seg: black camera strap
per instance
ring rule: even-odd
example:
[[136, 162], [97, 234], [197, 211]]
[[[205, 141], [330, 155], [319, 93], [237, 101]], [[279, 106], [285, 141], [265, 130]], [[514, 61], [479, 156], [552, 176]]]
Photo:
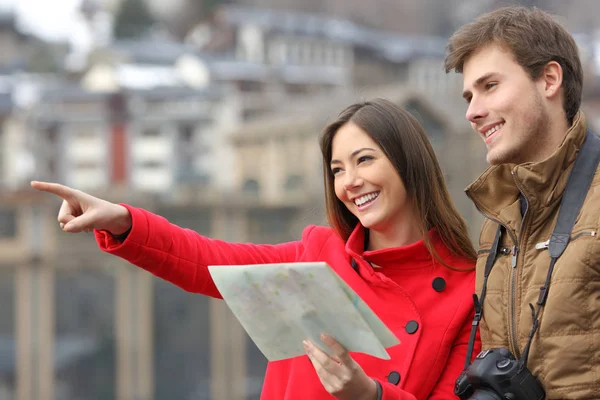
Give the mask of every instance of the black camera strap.
[[478, 298], [477, 294], [473, 294], [474, 307], [475, 311], [472, 327], [468, 344], [467, 354], [464, 369], [469, 366], [473, 351], [478, 326], [482, 317], [483, 304], [486, 294], [488, 278], [494, 263], [498, 250], [503, 228], [501, 224], [498, 224], [498, 228], [489, 254], [487, 258], [484, 273], [484, 278], [481, 296]]
[[[540, 289], [540, 293], [537, 303], [537, 310], [530, 304], [533, 321], [533, 325], [520, 361], [523, 367], [527, 365], [527, 361], [531, 344], [539, 325], [540, 312], [547, 300], [552, 273], [557, 260], [562, 254], [568, 245], [572, 230], [588, 192], [600, 160], [600, 138], [588, 130], [585, 139], [569, 176], [561, 202], [559, 212], [555, 226], [549, 242], [549, 252], [551, 259], [547, 276], [544, 284]], [[483, 285], [480, 300], [474, 293], [475, 314], [468, 346], [465, 368], [470, 365], [476, 334], [477, 328], [482, 317], [483, 305], [487, 288], [487, 281], [498, 252], [499, 243], [504, 227], [499, 223], [495, 238], [486, 262]]]

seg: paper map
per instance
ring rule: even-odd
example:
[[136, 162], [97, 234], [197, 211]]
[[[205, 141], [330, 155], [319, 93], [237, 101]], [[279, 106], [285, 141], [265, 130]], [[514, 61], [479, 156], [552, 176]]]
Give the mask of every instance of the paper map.
[[319, 339], [322, 332], [332, 336], [349, 351], [369, 354], [382, 359], [390, 359], [386, 349], [400, 343], [396, 337], [353, 290], [324, 262], [228, 266], [209, 266], [209, 271], [217, 287], [227, 304], [251, 338], [268, 360], [273, 361], [304, 355], [303, 340], [310, 340], [325, 352], [330, 353], [329, 348]]

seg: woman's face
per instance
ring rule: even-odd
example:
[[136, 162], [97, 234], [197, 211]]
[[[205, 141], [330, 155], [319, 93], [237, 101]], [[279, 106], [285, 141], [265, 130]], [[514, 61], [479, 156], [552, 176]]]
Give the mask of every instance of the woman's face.
[[406, 213], [413, 213], [405, 187], [397, 171], [381, 149], [366, 132], [350, 121], [344, 125], [335, 133], [332, 143], [332, 158], [330, 166], [334, 177], [334, 185], [337, 198], [345, 204], [349, 211], [356, 216], [364, 227], [372, 230], [384, 232], [394, 230], [394, 226], [398, 224]]

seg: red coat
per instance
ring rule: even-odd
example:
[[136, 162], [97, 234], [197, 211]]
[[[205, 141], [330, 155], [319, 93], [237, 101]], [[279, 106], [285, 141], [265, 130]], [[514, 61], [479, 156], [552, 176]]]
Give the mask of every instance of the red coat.
[[[444, 399], [457, 399], [453, 394], [454, 381], [463, 369], [473, 312], [474, 272], [457, 272], [433, 261], [422, 242], [400, 248], [363, 252], [363, 229], [359, 225], [346, 243], [330, 228], [311, 226], [304, 230], [301, 241], [272, 245], [236, 244], [210, 239], [191, 231], [173, 225], [163, 218], [140, 209], [127, 206], [132, 215], [133, 225], [130, 234], [122, 244], [105, 231], [95, 231], [96, 238], [101, 249], [124, 259], [188, 291], [216, 297], [221, 297], [208, 272], [207, 265], [276, 263], [281, 262], [326, 261], [362, 298], [400, 340], [400, 344], [388, 349], [391, 360], [384, 360], [358, 353], [351, 354], [369, 376], [379, 381], [383, 388], [383, 400]], [[333, 398], [324, 389], [307, 356], [268, 363], [261, 400], [324, 400]], [[437, 250], [447, 263], [458, 268], [470, 268], [472, 263], [451, 255], [433, 232], [432, 236]], [[351, 266], [351, 259], [357, 260], [358, 274]], [[478, 342], [474, 354], [480, 350]], [[382, 268], [373, 268], [370, 262]]]

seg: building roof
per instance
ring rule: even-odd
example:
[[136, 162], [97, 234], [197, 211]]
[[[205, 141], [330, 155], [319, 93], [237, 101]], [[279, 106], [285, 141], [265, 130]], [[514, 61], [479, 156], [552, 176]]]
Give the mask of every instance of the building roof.
[[246, 138], [269, 137], [275, 136], [298, 135], [302, 134], [313, 135], [317, 134], [346, 107], [355, 102], [362, 101], [376, 97], [386, 98], [398, 104], [417, 103], [427, 115], [426, 116], [440, 125], [450, 129], [454, 128], [444, 111], [424, 94], [414, 91], [408, 87], [401, 85], [388, 85], [384, 87], [362, 92], [347, 91], [333, 95], [329, 94], [316, 96], [308, 96], [303, 99], [287, 101], [278, 108], [265, 116], [243, 125], [231, 134], [234, 141], [242, 141]]
[[112, 44], [111, 49], [122, 54], [132, 62], [140, 64], [173, 65], [183, 54], [193, 54], [196, 50], [188, 45], [178, 42], [162, 38], [156, 39], [149, 39], [127, 39], [117, 40]]
[[[203, 89], [196, 89], [184, 86], [176, 86], [155, 88], [127, 89], [122, 90], [127, 94], [133, 94], [140, 95], [149, 100], [156, 100], [179, 99], [193, 97], [200, 97], [212, 99], [217, 99], [223, 96], [224, 89], [213, 85]], [[48, 89], [42, 92], [40, 106], [49, 101], [64, 101], [68, 102], [85, 101], [101, 101], [107, 99], [108, 93], [90, 91], [78, 85], [66, 85], [62, 87]], [[1, 105], [1, 92], [0, 94], [0, 107]]]
[[411, 36], [377, 30], [363, 26], [348, 20], [325, 15], [292, 11], [256, 8], [228, 5], [219, 9], [219, 17], [229, 24], [236, 26], [250, 24], [258, 27], [267, 32], [284, 33], [300, 36], [321, 37], [334, 41], [343, 42], [375, 51], [381, 57], [393, 62], [401, 62], [410, 58], [427, 56], [444, 57], [447, 38], [432, 36]]

